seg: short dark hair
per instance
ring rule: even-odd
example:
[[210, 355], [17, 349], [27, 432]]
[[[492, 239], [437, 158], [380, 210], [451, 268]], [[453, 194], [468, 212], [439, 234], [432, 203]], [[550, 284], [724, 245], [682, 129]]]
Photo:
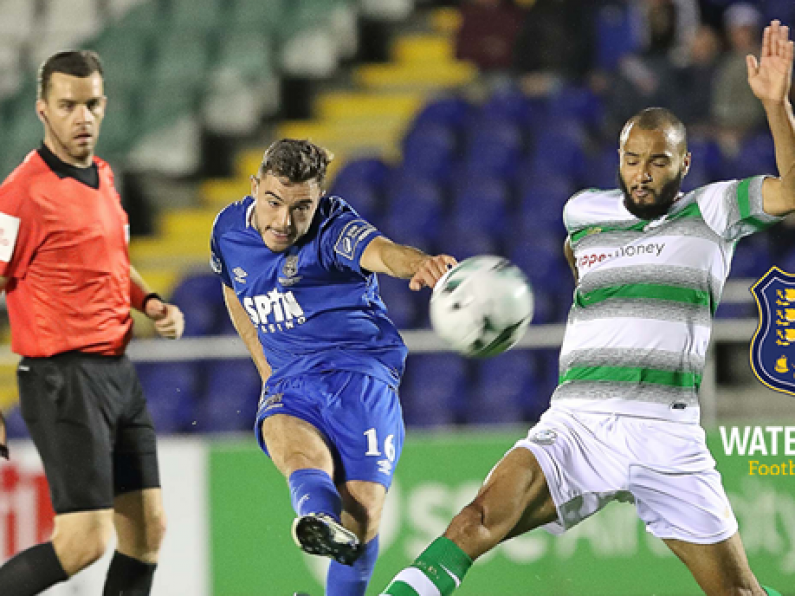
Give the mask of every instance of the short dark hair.
[[45, 99], [51, 85], [51, 78], [53, 73], [60, 73], [83, 78], [91, 75], [96, 72], [104, 77], [102, 63], [97, 53], [89, 50], [70, 50], [56, 53], [45, 60], [39, 68], [37, 95], [38, 99]]
[[291, 183], [300, 183], [315, 179], [319, 186], [323, 184], [329, 162], [333, 159], [333, 155], [327, 150], [306, 140], [282, 139], [271, 144], [265, 152], [258, 172], [260, 177], [270, 173], [277, 177], [286, 179]]
[[632, 125], [636, 125], [643, 130], [661, 130], [664, 128], [669, 128], [674, 136], [683, 153], [687, 153], [687, 140], [686, 127], [678, 117], [668, 109], [659, 107], [651, 107], [643, 110], [631, 117], [626, 123], [622, 129], [620, 137], [623, 141], [625, 135]]

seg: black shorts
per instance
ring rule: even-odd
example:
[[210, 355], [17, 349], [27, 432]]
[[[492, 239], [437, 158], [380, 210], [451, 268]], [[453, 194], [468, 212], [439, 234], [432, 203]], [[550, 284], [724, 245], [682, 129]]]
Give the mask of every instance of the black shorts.
[[155, 433], [138, 378], [131, 361], [125, 356], [114, 357], [71, 352], [45, 358], [22, 358], [17, 370], [21, 413], [43, 462], [54, 509], [58, 514], [112, 508], [114, 497], [124, 493], [160, 486]]

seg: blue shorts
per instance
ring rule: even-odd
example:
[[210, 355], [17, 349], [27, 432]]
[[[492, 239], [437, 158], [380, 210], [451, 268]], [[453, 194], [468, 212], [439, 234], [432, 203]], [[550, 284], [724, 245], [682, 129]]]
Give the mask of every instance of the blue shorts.
[[376, 482], [389, 488], [403, 446], [405, 430], [397, 390], [380, 380], [357, 372], [340, 371], [289, 378], [265, 385], [256, 418], [255, 433], [262, 451], [268, 453], [260, 432], [262, 421], [271, 415], [284, 414], [301, 419], [311, 424], [323, 434], [331, 449], [335, 464], [335, 484], [353, 480]]

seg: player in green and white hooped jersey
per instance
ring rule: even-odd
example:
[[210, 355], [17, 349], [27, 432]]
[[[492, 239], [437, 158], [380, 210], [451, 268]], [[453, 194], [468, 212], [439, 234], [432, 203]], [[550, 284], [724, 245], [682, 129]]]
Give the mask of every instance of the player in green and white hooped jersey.
[[760, 61], [750, 55], [747, 60], [749, 85], [765, 109], [775, 145], [779, 176], [716, 183], [683, 195], [679, 187], [690, 166], [684, 125], [668, 110], [653, 108], [641, 112], [627, 122], [620, 137], [620, 190], [582, 192], [569, 200], [563, 214], [569, 235], [565, 249], [578, 283], [561, 353], [561, 377], [550, 407], [538, 423], [493, 469], [475, 499], [454, 518], [447, 530], [391, 582], [382, 594], [394, 596], [448, 596], [459, 586], [473, 561], [502, 541], [541, 526], [553, 533], [562, 533], [612, 501], [633, 502], [648, 531], [658, 537], [683, 561], [708, 596], [779, 594], [761, 586], [750, 569], [733, 514], [700, 427], [697, 393], [713, 314], [719, 300], [736, 241], [795, 211], [795, 117], [789, 101], [794, 47], [787, 28], [774, 20], [765, 30]]

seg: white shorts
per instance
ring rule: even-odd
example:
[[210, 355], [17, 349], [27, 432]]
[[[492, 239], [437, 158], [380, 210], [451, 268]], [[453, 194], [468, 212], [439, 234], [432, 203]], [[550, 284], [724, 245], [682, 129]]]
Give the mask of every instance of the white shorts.
[[713, 544], [729, 538], [737, 531], [737, 522], [705, 441], [705, 433], [699, 425], [610, 414], [576, 412], [554, 405], [516, 446], [528, 449], [534, 454], [542, 469], [558, 512], [558, 520], [543, 527], [551, 533], [560, 534], [598, 511], [611, 501], [634, 502], [639, 516], [649, 532], [661, 539], [675, 539], [698, 544]]

